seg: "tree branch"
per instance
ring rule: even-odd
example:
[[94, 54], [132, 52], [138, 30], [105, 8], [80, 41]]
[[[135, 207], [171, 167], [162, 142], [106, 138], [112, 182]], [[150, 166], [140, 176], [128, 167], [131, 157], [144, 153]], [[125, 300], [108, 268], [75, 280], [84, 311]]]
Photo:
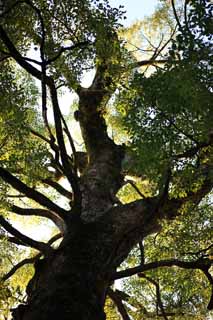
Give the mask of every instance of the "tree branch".
[[119, 312], [123, 320], [131, 320], [123, 303], [122, 300], [118, 294], [117, 295], [115, 290], [114, 292], [113, 290], [109, 288], [107, 294], [108, 292], [108, 294], [111, 299], [115, 304], [116, 305]]
[[174, 159], [189, 158], [191, 158], [197, 154], [201, 149], [209, 146], [212, 145], [212, 142], [203, 142], [201, 143], [197, 143], [197, 145], [196, 146], [189, 149], [184, 152], [173, 156]]
[[144, 66], [156, 65], [160, 64], [164, 64], [168, 62], [168, 60], [166, 59], [157, 60], [155, 59], [150, 59], [148, 60], [143, 60], [135, 62], [130, 65], [131, 70], [132, 69]]
[[25, 243], [24, 243], [19, 239], [15, 237], [10, 237], [6, 235], [0, 235], [0, 240], [5, 240], [13, 244], [24, 246], [29, 247], [29, 245], [28, 245]]
[[182, 27], [179, 19], [177, 13], [174, 2], [174, 0], [171, 0], [172, 7], [174, 15], [176, 21], [180, 31], [183, 33], [183, 28]]
[[213, 278], [210, 273], [208, 269], [207, 268], [207, 267], [203, 269], [202, 270], [204, 274], [208, 280], [211, 286], [211, 295], [207, 308], [209, 310], [213, 310]]
[[55, 61], [60, 57], [63, 52], [67, 51], [71, 51], [77, 48], [80, 48], [86, 46], [90, 44], [88, 41], [82, 41], [67, 47], [61, 47], [58, 52], [55, 56], [47, 60], [47, 65], [50, 64]]
[[46, 179], [44, 179], [41, 181], [55, 189], [56, 191], [62, 195], [70, 200], [72, 200], [73, 195], [72, 194], [71, 192], [67, 190], [58, 183], [48, 178]]
[[[142, 310], [144, 315], [148, 315], [148, 311], [147, 310], [141, 303], [134, 299], [134, 301], [129, 301], [132, 297], [128, 294], [127, 293], [117, 289], [115, 290], [113, 290], [113, 293], [117, 295], [118, 296], [120, 300], [125, 301], [129, 304], [135, 308]], [[108, 289], [111, 293], [112, 289], [111, 288], [108, 288]], [[108, 294], [108, 291], [107, 292]]]
[[64, 234], [66, 227], [63, 219], [55, 213], [49, 210], [33, 208], [22, 208], [15, 205], [12, 205], [11, 208], [12, 212], [13, 212], [19, 215], [26, 216], [35, 216], [44, 217], [51, 220], [59, 229], [62, 234]]
[[141, 197], [141, 198], [146, 199], [145, 195], [141, 193], [141, 192], [134, 182], [130, 180], [125, 180], [125, 182], [131, 185]]
[[24, 243], [25, 243], [31, 247], [36, 249], [37, 250], [42, 252], [46, 255], [48, 255], [50, 254], [52, 250], [50, 246], [45, 243], [34, 240], [23, 234], [16, 229], [0, 215], [0, 223], [4, 228], [5, 230], [14, 236], [19, 239]]
[[206, 267], [210, 268], [212, 264], [212, 260], [205, 258], [201, 259], [198, 259], [194, 261], [189, 262], [183, 261], [181, 261], [177, 259], [165, 260], [147, 263], [148, 264], [141, 265], [121, 271], [116, 272], [112, 277], [112, 281], [113, 280], [119, 279], [127, 277], [143, 272], [150, 270], [156, 269], [162, 267], [170, 267], [175, 266], [186, 269], [197, 269], [202, 270], [208, 268]]
[[155, 286], [156, 290], [157, 306], [159, 306], [161, 310], [162, 315], [165, 320], [168, 320], [168, 318], [164, 309], [164, 308], [161, 298], [160, 287], [158, 283], [159, 282], [157, 282], [151, 278], [146, 276], [145, 274], [141, 273], [140, 273], [137, 275], [141, 278], [143, 278], [147, 280]]
[[54, 139], [52, 138], [49, 139], [45, 137], [45, 136], [38, 132], [33, 129], [30, 129], [30, 132], [35, 136], [41, 139], [50, 145], [51, 148], [54, 152], [55, 153], [54, 160], [57, 164], [59, 166], [60, 166], [59, 161], [59, 151], [60, 151], [58, 146], [55, 142], [55, 137]]
[[53, 107], [54, 119], [56, 131], [56, 135], [58, 144], [60, 151], [61, 158], [65, 174], [72, 187], [73, 191], [74, 199], [74, 207], [79, 208], [81, 207], [81, 194], [78, 183], [78, 179], [75, 173], [73, 172], [71, 164], [69, 160], [69, 156], [67, 154], [65, 143], [64, 141], [62, 125], [61, 120], [62, 120], [60, 108], [59, 107], [57, 93], [54, 82], [52, 79], [49, 85], [52, 103]]
[[65, 220], [67, 218], [67, 214], [68, 212], [57, 205], [45, 196], [39, 192], [29, 187], [24, 183], [10, 173], [6, 170], [0, 167], [0, 176], [4, 181], [8, 183], [14, 188], [18, 191], [24, 194], [29, 198], [35, 201], [41, 205], [58, 214], [61, 218]]
[[[35, 257], [27, 258], [25, 259], [16, 264], [9, 272], [2, 277], [2, 281], [4, 281], [8, 280], [11, 276], [15, 274], [15, 272], [21, 268], [23, 266], [27, 264], [32, 264], [36, 261], [42, 257], [42, 253], [40, 253], [34, 256]], [[50, 245], [56, 241], [57, 240], [61, 238], [61, 234], [57, 234], [48, 241], [48, 245]]]
[[40, 80], [42, 79], [42, 75], [41, 71], [40, 71], [26, 61], [26, 59], [21, 55], [12, 42], [5, 31], [1, 25], [0, 26], [0, 37], [8, 49], [11, 56], [12, 57], [14, 58], [19, 65], [25, 69], [25, 70], [36, 78]]
[[2, 281], [4, 281], [8, 280], [11, 276], [15, 274], [15, 272], [19, 270], [19, 269], [27, 264], [32, 264], [42, 256], [42, 254], [40, 253], [35, 256], [31, 258], [27, 258], [18, 263], [6, 274], [2, 277]]

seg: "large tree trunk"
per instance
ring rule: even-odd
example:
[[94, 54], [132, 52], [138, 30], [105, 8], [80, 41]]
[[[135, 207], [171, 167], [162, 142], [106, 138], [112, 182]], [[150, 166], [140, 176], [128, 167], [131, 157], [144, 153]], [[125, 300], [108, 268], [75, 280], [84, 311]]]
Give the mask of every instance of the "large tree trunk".
[[[105, 319], [104, 306], [107, 290], [111, 283], [112, 274], [115, 272], [116, 268], [126, 257], [131, 249], [141, 237], [143, 232], [144, 237], [151, 232], [156, 224], [150, 221], [150, 228], [145, 228], [145, 226], [150, 208], [148, 204], [144, 205], [144, 214], [141, 214], [141, 204], [139, 201], [135, 206], [115, 207], [109, 211], [107, 215], [100, 216], [96, 221], [88, 223], [78, 220], [72, 223], [68, 232], [58, 249], [54, 251], [52, 255], [35, 263], [35, 273], [27, 288], [28, 300], [26, 305], [21, 305], [14, 311], [13, 320], [42, 320], [57, 319], [66, 320], [70, 319], [87, 320], [101, 320]], [[132, 210], [139, 213], [136, 219], [140, 226], [138, 229], [134, 227], [135, 223], [134, 219], [131, 215]]]
[[21, 317], [14, 316], [14, 319], [33, 320], [65, 319], [94, 320], [101, 320], [106, 318], [103, 310], [106, 292], [110, 280], [109, 272], [106, 268], [106, 264], [109, 254], [109, 250], [104, 244], [105, 241], [96, 228], [95, 224], [81, 226], [76, 235], [65, 240], [57, 251], [51, 257], [38, 261], [35, 267], [35, 273], [34, 277], [30, 282], [27, 289], [28, 297], [28, 306], [22, 307], [23, 313]]
[[91, 95], [90, 90], [82, 90], [79, 94], [80, 98], [79, 107], [80, 115], [79, 119], [88, 157], [88, 164], [83, 174], [79, 179], [79, 183], [81, 195], [81, 207], [71, 211], [70, 218], [66, 222], [66, 232], [63, 240], [58, 249], [53, 252], [51, 256], [37, 262], [35, 266], [35, 274], [27, 287], [28, 300], [26, 305], [19, 306], [13, 313], [13, 320], [47, 320], [52, 319], [69, 320], [73, 319], [84, 320], [105, 320], [104, 307], [107, 290], [111, 283], [111, 277], [115, 270], [126, 257], [131, 249], [140, 240], [159, 226], [154, 213], [155, 201], [145, 200], [126, 205], [116, 203], [116, 194], [123, 182], [122, 169], [122, 161], [125, 152], [123, 146], [118, 146], [108, 137], [106, 124], [100, 111], [103, 96]]

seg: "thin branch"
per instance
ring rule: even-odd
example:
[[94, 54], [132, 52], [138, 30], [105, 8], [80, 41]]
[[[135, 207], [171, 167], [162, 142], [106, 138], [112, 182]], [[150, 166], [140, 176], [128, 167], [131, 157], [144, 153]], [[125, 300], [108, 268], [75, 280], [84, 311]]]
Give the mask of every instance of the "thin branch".
[[144, 246], [142, 241], [139, 242], [140, 256], [140, 264], [143, 265], [144, 265], [145, 261], [144, 250]]
[[209, 268], [212, 264], [212, 260], [205, 258], [204, 259], [200, 259], [193, 261], [189, 262], [183, 261], [177, 260], [179, 259], [164, 260], [153, 262], [148, 263], [143, 265], [141, 265], [114, 273], [113, 277], [112, 275], [112, 280], [120, 279], [123, 278], [127, 277], [143, 272], [161, 267], [170, 267], [175, 266], [186, 269], [198, 269], [202, 270], [203, 268], [208, 266]]
[[13, 235], [14, 236], [19, 239], [24, 243], [25, 243], [31, 247], [36, 249], [37, 250], [42, 252], [46, 255], [50, 254], [52, 250], [50, 246], [45, 243], [34, 240], [23, 234], [16, 229], [0, 215], [0, 223], [6, 231]]
[[123, 303], [122, 300], [118, 294], [116, 294], [116, 292], [109, 288], [107, 293], [108, 293], [109, 296], [114, 303], [116, 305], [119, 312], [123, 320], [131, 320]]
[[32, 264], [39, 259], [42, 255], [41, 253], [40, 253], [35, 256], [31, 258], [27, 258], [18, 263], [6, 274], [2, 277], [2, 281], [4, 281], [8, 280], [11, 276], [15, 274], [15, 272], [19, 270], [19, 269], [27, 264]]
[[18, 191], [24, 194], [29, 198], [35, 201], [41, 205], [54, 212], [58, 214], [62, 219], [66, 219], [67, 217], [67, 211], [57, 205], [45, 196], [39, 192], [29, 187], [24, 183], [10, 173], [6, 170], [0, 167], [0, 176], [4, 181], [8, 183], [14, 188]]
[[42, 72], [37, 69], [29, 63], [26, 60], [20, 53], [16, 48], [10, 39], [2, 26], [0, 24], [0, 37], [8, 49], [11, 56], [12, 57], [14, 58], [19, 65], [25, 69], [25, 70], [36, 78], [40, 80], [41, 80], [42, 76]]
[[160, 111], [160, 115], [161, 115], [167, 120], [168, 120], [170, 125], [174, 127], [177, 131], [178, 132], [180, 133], [190, 140], [191, 140], [197, 144], [199, 144], [199, 142], [189, 133], [187, 133], [180, 128], [176, 125], [175, 120], [171, 119], [167, 114], [166, 116], [166, 113], [158, 107], [158, 108]]
[[141, 193], [141, 192], [137, 186], [135, 185], [133, 181], [129, 180], [125, 180], [125, 182], [126, 182], [132, 186], [140, 196], [144, 199], [146, 199], [145, 195]]
[[57, 164], [58, 166], [59, 164], [59, 151], [60, 151], [58, 146], [55, 142], [55, 140], [54, 136], [51, 136], [50, 139], [47, 138], [43, 135], [33, 129], [30, 129], [30, 132], [35, 136], [41, 139], [50, 145], [51, 149], [53, 150], [55, 154], [55, 158], [54, 160]]
[[160, 53], [163, 49], [160, 51], [160, 48], [164, 38], [164, 36], [162, 35], [158, 45], [155, 49], [153, 54], [151, 58], [149, 59], [152, 60], [153, 60], [157, 58], [160, 54]]
[[150, 59], [148, 60], [143, 60], [135, 62], [130, 65], [130, 68], [137, 68], [143, 66], [148, 66], [153, 65], [164, 64], [168, 62], [168, 59], [163, 59], [159, 60], [153, 59], [154, 60]]
[[62, 122], [64, 126], [64, 130], [68, 138], [70, 146], [71, 146], [72, 151], [74, 158], [74, 171], [76, 176], [77, 174], [76, 158], [76, 150], [73, 139], [69, 130], [66, 122], [62, 114], [61, 115]]
[[[131, 301], [131, 304], [129, 300], [132, 298], [130, 295], [123, 291], [116, 289], [117, 290], [113, 290], [113, 291], [121, 300], [126, 302], [135, 308], [142, 310], [142, 311], [144, 315], [148, 315], [148, 311], [147, 310], [141, 303], [134, 299], [134, 301]], [[111, 293], [112, 289], [110, 288], [108, 288], [107, 293], [110, 291]]]
[[52, 179], [47, 178], [47, 179], [42, 180], [42, 182], [52, 187], [53, 188], [62, 195], [70, 200], [72, 200], [73, 194], [69, 191], [67, 190], [58, 183], [54, 181], [50, 180]]
[[170, 42], [175, 34], [177, 27], [177, 25], [176, 25], [170, 36], [170, 37], [161, 48], [157, 51], [155, 56], [153, 57], [152, 58], [152, 59], [156, 59], [166, 47]]
[[[23, 266], [27, 264], [32, 264], [36, 261], [42, 257], [42, 253], [40, 253], [34, 256], [35, 257], [27, 258], [25, 259], [16, 264], [9, 272], [2, 277], [2, 281], [6, 281], [7, 280], [13, 275], [14, 275], [17, 270], [18, 270]], [[48, 241], [48, 245], [50, 245], [54, 243], [57, 240], [61, 238], [61, 234], [57, 234]]]
[[174, 0], [171, 0], [172, 7], [175, 19], [179, 28], [181, 32], [183, 32], [183, 28], [182, 27], [179, 19], [177, 13], [174, 2]]
[[183, 255], [194, 255], [199, 256], [201, 254], [202, 256], [207, 255], [209, 254], [205, 253], [212, 248], [213, 248], [213, 244], [209, 245], [208, 247], [195, 252], [190, 252], [192, 251], [186, 252], [182, 252]]
[[65, 230], [65, 224], [63, 219], [55, 213], [49, 210], [33, 208], [22, 208], [15, 205], [12, 205], [10, 209], [13, 212], [16, 214], [23, 216], [33, 216], [44, 217], [51, 220], [59, 229], [61, 232], [63, 234]]
[[6, 55], [6, 56], [0, 58], [0, 62], [2, 62], [6, 60], [11, 57], [10, 55]]
[[203, 143], [198, 143], [197, 146], [191, 148], [180, 154], [174, 155], [173, 158], [176, 159], [186, 158], [190, 158], [194, 156], [203, 148], [210, 146], [213, 143], [207, 142], [201, 142]]
[[157, 305], [159, 306], [163, 317], [166, 320], [168, 320], [168, 318], [164, 309], [164, 308], [161, 297], [160, 288], [159, 284], [156, 281], [142, 273], [141, 273], [137, 275], [141, 278], [143, 278], [147, 280], [155, 286], [156, 290]]
[[65, 174], [72, 187], [74, 196], [74, 206], [78, 208], [82, 207], [81, 206], [81, 193], [79, 188], [77, 175], [73, 172], [72, 171], [71, 165], [68, 154], [67, 153], [64, 139], [63, 134], [63, 132], [61, 120], [63, 121], [61, 117], [61, 113], [58, 102], [57, 92], [55, 86], [54, 82], [52, 79], [50, 87], [49, 85], [50, 90], [52, 103], [53, 107], [54, 118], [56, 131], [57, 141], [60, 149], [60, 153], [63, 166]]
[[45, 126], [49, 134], [51, 142], [53, 143], [55, 142], [55, 138], [53, 134], [52, 133], [48, 120], [47, 115], [47, 98], [46, 79], [46, 69], [47, 63], [46, 63], [44, 50], [45, 44], [45, 39], [46, 33], [44, 23], [44, 21], [40, 10], [30, 2], [27, 1], [27, 2], [36, 12], [39, 18], [41, 26], [41, 35], [40, 52], [41, 62], [42, 60], [41, 67], [41, 73], [42, 75], [41, 80], [42, 100], [42, 114]]
[[78, 43], [77, 43], [67, 47], [61, 47], [59, 51], [58, 52], [54, 57], [47, 60], [47, 65], [50, 64], [55, 61], [60, 57], [63, 52], [67, 51], [71, 51], [77, 48], [80, 48], [90, 44], [88, 41], [83, 41]]

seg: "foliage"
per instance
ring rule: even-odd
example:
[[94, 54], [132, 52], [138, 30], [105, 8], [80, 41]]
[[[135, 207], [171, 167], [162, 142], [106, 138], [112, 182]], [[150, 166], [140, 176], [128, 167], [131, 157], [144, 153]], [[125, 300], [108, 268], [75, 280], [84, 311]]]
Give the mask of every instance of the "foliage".
[[[186, 261], [191, 261], [204, 257], [211, 257], [212, 253], [211, 225], [212, 217], [211, 203], [203, 203], [197, 211], [190, 208], [170, 224], [166, 220], [163, 226], [163, 230], [157, 234], [147, 237], [143, 244], [144, 250], [145, 264], [154, 261], [174, 258]], [[210, 294], [210, 290], [206, 279], [200, 271], [194, 270], [186, 270], [175, 267], [171, 268], [161, 268], [146, 272], [146, 276], [158, 283], [160, 287], [161, 299], [164, 307], [167, 313], [174, 314], [175, 319], [203, 319], [210, 314], [206, 309], [205, 302]], [[157, 313], [162, 313], [157, 302], [156, 287], [145, 278], [138, 278], [137, 276], [123, 282], [123, 287], [131, 296], [129, 303], [133, 306], [140, 304], [146, 307], [148, 312], [153, 315]], [[123, 266], [140, 264], [141, 257], [141, 253], [138, 247], [129, 255], [127, 262]], [[139, 307], [132, 313], [134, 319], [146, 319], [146, 316]]]
[[[121, 88], [116, 98], [117, 114], [120, 124], [123, 120], [122, 130], [127, 132], [129, 139], [129, 147], [134, 155], [136, 172], [141, 173], [144, 181], [150, 180], [155, 183], [156, 192], [163, 184], [166, 168], [170, 167], [172, 173], [171, 194], [176, 197], [184, 196], [187, 192], [195, 190], [199, 184], [198, 176], [194, 174], [196, 169], [204, 167], [208, 163], [212, 162], [212, 147], [206, 146], [212, 138], [212, 90], [211, 86], [212, 72], [212, 36], [210, 24], [211, 8], [210, 2], [206, 1], [204, 6], [200, 1], [191, 2], [188, 22], [183, 23], [172, 42], [168, 55], [168, 62], [163, 69], [159, 68], [149, 76], [145, 73], [137, 72], [129, 79], [125, 87]], [[144, 242], [144, 254], [146, 263], [158, 260], [175, 258], [189, 261], [206, 256], [211, 256], [212, 246], [211, 239], [212, 203], [211, 196], [207, 202], [202, 204], [196, 209], [190, 206], [186, 207], [178, 218], [171, 223], [165, 222], [163, 229], [159, 234], [148, 237]], [[178, 319], [204, 319], [208, 314], [204, 306], [204, 302], [210, 294], [206, 279], [197, 271], [192, 273], [186, 270], [161, 268], [146, 273], [147, 277], [157, 282], [160, 286], [162, 303], [166, 311]], [[133, 306], [138, 305], [146, 306], [151, 318], [156, 314], [162, 314], [157, 301], [155, 286], [146, 279], [135, 277], [123, 282], [124, 290], [130, 293], [131, 298], [129, 303]], [[140, 251], [138, 247], [129, 256], [128, 261], [123, 267], [140, 264]], [[148, 315], [138, 306], [135, 310], [127, 307], [130, 313], [134, 319], [147, 319]], [[127, 187], [121, 191], [122, 201], [134, 196], [132, 190], [128, 196]], [[144, 188], [137, 184], [141, 192], [144, 193]], [[136, 192], [135, 199], [141, 196]], [[193, 283], [197, 284], [196, 289]], [[203, 145], [204, 149], [199, 148]]]
[[[133, 76], [128, 83], [127, 87], [121, 90], [117, 97], [117, 106], [118, 112], [122, 115], [124, 126], [130, 136], [132, 150], [133, 150], [138, 161], [138, 170], [160, 184], [160, 178], [168, 164], [174, 169], [174, 175], [180, 176], [181, 172], [190, 179], [193, 177], [194, 168], [203, 162], [208, 161], [204, 153], [195, 152], [194, 156], [190, 160], [180, 156], [185, 154], [188, 150], [195, 148], [211, 139], [212, 110], [212, 92], [210, 86], [212, 75], [212, 66], [211, 62], [212, 48], [212, 39], [209, 28], [210, 10], [210, 3], [204, 16], [200, 21], [200, 11], [193, 7], [190, 12], [189, 19], [194, 23], [184, 25], [173, 41], [168, 57], [168, 62], [163, 69], [159, 68], [152, 75], [148, 77], [139, 72], [135, 72]], [[203, 32], [197, 36], [198, 30]], [[187, 184], [193, 185], [191, 180]], [[205, 150], [209, 154], [211, 150]], [[178, 60], [180, 54], [182, 59]], [[174, 65], [174, 58], [177, 62]], [[209, 41], [205, 40], [207, 37]]]
[[[123, 184], [122, 189], [120, 182], [106, 193], [112, 210], [130, 204], [145, 203], [147, 207], [158, 200], [166, 214], [162, 215], [155, 206], [148, 219], [143, 223], [148, 225], [154, 211], [157, 220], [161, 220], [161, 229], [145, 238], [131, 252], [119, 270], [143, 265], [162, 260], [176, 260], [188, 263], [210, 262], [212, 257], [211, 216], [212, 195], [206, 196], [210, 190], [212, 178], [212, 90], [211, 86], [212, 72], [212, 44], [211, 3], [207, 0], [185, 2], [183, 18], [179, 17], [172, 1], [173, 7], [164, 0], [152, 17], [136, 23], [126, 31], [119, 23], [124, 14], [123, 7], [111, 8], [107, 0], [21, 1], [5, 1], [0, 28], [5, 27], [10, 40], [7, 46], [3, 34], [0, 41], [0, 81], [2, 96], [0, 103], [0, 167], [1, 171], [0, 190], [0, 224], [5, 225], [9, 219], [14, 222], [18, 221], [17, 214], [24, 215], [23, 221], [27, 230], [31, 224], [44, 226], [43, 217], [47, 218], [54, 222], [63, 237], [67, 230], [61, 222], [68, 223], [67, 212], [74, 223], [74, 231], [69, 238], [75, 237], [79, 228], [75, 220], [81, 190], [92, 188], [101, 189], [105, 181], [100, 182], [94, 174], [106, 165], [111, 169], [103, 178], [110, 181], [112, 172], [116, 171], [110, 157], [114, 150], [125, 149], [125, 156], [122, 162], [122, 171], [118, 175]], [[208, 269], [192, 267], [194, 272], [176, 267], [154, 268], [122, 282], [121, 286], [126, 292], [122, 305], [133, 319], [150, 319], [162, 317], [165, 311], [171, 319], [203, 319], [207, 316], [206, 305], [210, 295], [209, 283], [204, 275], [203, 269], [212, 281], [209, 264]], [[12, 267], [27, 257], [34, 257], [34, 250], [22, 248], [23, 242], [42, 252], [38, 259], [51, 250], [51, 243], [32, 242], [9, 228], [0, 229], [0, 277], [4, 277]], [[86, 151], [86, 165], [92, 166], [94, 159], [107, 150], [107, 159], [104, 165], [97, 163], [96, 167], [81, 173], [77, 161], [77, 149], [67, 126], [66, 110], [58, 105], [57, 94], [62, 86], [70, 91], [79, 94], [80, 100], [71, 104], [70, 111], [80, 123], [85, 145], [78, 148]], [[33, 268], [25, 266], [5, 282], [0, 282], [0, 308], [4, 316], [8, 316], [10, 307], [25, 300], [24, 289], [33, 272]], [[92, 72], [95, 66], [95, 76], [90, 88], [81, 88], [81, 82], [87, 71]], [[109, 320], [118, 318], [114, 303], [107, 298], [106, 309]], [[126, 247], [130, 246], [132, 233], [138, 234], [137, 226], [121, 237]], [[181, 210], [176, 209], [174, 216], [169, 203], [176, 205], [181, 200]], [[101, 141], [103, 148], [93, 155], [91, 151]], [[15, 234], [20, 243], [15, 245], [8, 233]], [[53, 111], [54, 124], [48, 120], [51, 107]], [[91, 136], [98, 126], [100, 136]], [[105, 119], [111, 141], [106, 134]], [[92, 202], [102, 201], [104, 197], [98, 197]], [[41, 88], [34, 79], [33, 74], [41, 83]], [[144, 29], [150, 40], [142, 33], [140, 28]], [[115, 156], [111, 158], [116, 162], [120, 151]], [[146, 68], [153, 63], [152, 72]], [[140, 53], [131, 52], [134, 46]], [[84, 185], [87, 173], [89, 184]], [[26, 215], [39, 215], [34, 219]], [[51, 230], [53, 224], [45, 223]], [[93, 146], [89, 145], [87, 140], [91, 139]], [[81, 107], [86, 99], [86, 108]], [[138, 69], [142, 64], [146, 69]], [[136, 30], [136, 39], [132, 39]], [[132, 46], [131, 40], [137, 41]]]

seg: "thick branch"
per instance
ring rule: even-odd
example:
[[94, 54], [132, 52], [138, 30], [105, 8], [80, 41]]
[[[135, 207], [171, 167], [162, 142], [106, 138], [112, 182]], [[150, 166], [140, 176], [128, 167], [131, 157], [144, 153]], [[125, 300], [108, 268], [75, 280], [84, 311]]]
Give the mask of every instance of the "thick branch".
[[72, 193], [67, 190], [58, 183], [48, 178], [41, 181], [55, 189], [58, 192], [62, 195], [70, 200], [72, 199]]
[[24, 243], [25, 243], [31, 247], [36, 249], [39, 251], [43, 252], [45, 255], [50, 253], [51, 252], [51, 248], [46, 244], [45, 243], [34, 240], [23, 234], [16, 229], [0, 215], [0, 223], [4, 228], [5, 230], [14, 236], [19, 239]]
[[41, 71], [40, 71], [26, 61], [26, 59], [21, 55], [12, 42], [1, 25], [0, 26], [0, 36], [2, 40], [6, 46], [10, 53], [12, 58], [13, 57], [16, 60], [18, 64], [22, 67], [29, 73], [35, 77], [40, 80], [42, 79], [42, 75]]
[[15, 205], [14, 204], [11, 208], [11, 210], [15, 213], [19, 215], [26, 216], [35, 216], [44, 217], [51, 220], [59, 229], [62, 234], [65, 232], [65, 224], [63, 219], [55, 213], [49, 210], [32, 208], [22, 208]]
[[131, 268], [121, 271], [117, 272], [112, 276], [112, 280], [120, 279], [123, 278], [127, 277], [143, 272], [150, 270], [156, 269], [162, 267], [170, 267], [175, 266], [186, 269], [198, 269], [203, 270], [210, 267], [212, 265], [212, 261], [210, 259], [204, 258], [206, 259], [200, 259], [191, 262], [181, 261], [177, 259], [165, 260], [153, 262]]
[[24, 194], [29, 198], [32, 199], [41, 205], [58, 214], [62, 219], [66, 219], [67, 217], [67, 211], [61, 208], [45, 196], [39, 192], [29, 187], [24, 183], [10, 173], [6, 170], [0, 167], [0, 176], [4, 181], [8, 183], [14, 188], [18, 191]]
[[81, 195], [78, 183], [78, 179], [74, 172], [70, 162], [69, 157], [67, 153], [65, 144], [64, 140], [62, 124], [62, 118], [60, 108], [58, 102], [57, 92], [55, 86], [54, 81], [52, 80], [49, 85], [51, 97], [53, 108], [55, 126], [56, 130], [56, 134], [58, 145], [60, 149], [60, 153], [63, 166], [65, 174], [72, 187], [73, 191], [74, 199], [74, 205], [77, 209], [81, 207]]

